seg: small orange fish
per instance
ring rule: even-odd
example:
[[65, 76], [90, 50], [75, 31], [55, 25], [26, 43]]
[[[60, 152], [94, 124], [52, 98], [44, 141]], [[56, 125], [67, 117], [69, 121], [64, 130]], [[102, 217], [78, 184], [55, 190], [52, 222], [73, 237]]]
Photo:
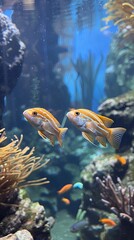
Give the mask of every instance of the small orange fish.
[[125, 128], [120, 128], [122, 127], [116, 128], [110, 128], [113, 122], [113, 120], [104, 116], [102, 116], [91, 111], [87, 109], [71, 109], [67, 114], [68, 119], [82, 132], [82, 136], [87, 140], [93, 144], [95, 144], [95, 141], [97, 141], [102, 145], [105, 147], [106, 147], [106, 140], [108, 140], [108, 141], [111, 145], [113, 147], [116, 149], [118, 149], [120, 145], [122, 137], [126, 130]]
[[112, 220], [108, 218], [103, 218], [98, 221], [109, 226], [116, 226], [117, 224]]
[[119, 155], [116, 155], [117, 160], [122, 164], [120, 165], [126, 165], [127, 162], [125, 158]]
[[61, 188], [58, 192], [58, 194], [62, 194], [68, 191], [72, 188], [73, 185], [71, 184], [67, 184]]
[[70, 203], [70, 200], [67, 198], [62, 198], [61, 201], [65, 203], [67, 205], [71, 204]]
[[28, 109], [23, 112], [24, 117], [25, 117], [32, 126], [37, 130], [39, 135], [44, 139], [48, 138], [53, 146], [54, 146], [55, 140], [56, 137], [59, 143], [61, 147], [64, 135], [68, 129], [69, 128], [62, 128], [61, 129], [60, 124], [58, 121], [50, 112], [45, 109], [41, 108], [30, 108], [32, 109]]

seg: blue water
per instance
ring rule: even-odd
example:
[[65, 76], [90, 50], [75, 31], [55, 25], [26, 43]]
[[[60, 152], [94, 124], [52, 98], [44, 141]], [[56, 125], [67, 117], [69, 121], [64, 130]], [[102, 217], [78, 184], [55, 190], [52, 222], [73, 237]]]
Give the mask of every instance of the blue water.
[[[75, 91], [74, 82], [77, 77], [77, 73], [73, 67], [71, 63], [76, 63], [79, 57], [84, 61], [88, 60], [89, 53], [93, 54], [95, 61], [95, 69], [100, 59], [100, 55], [103, 54], [103, 61], [99, 72], [96, 81], [94, 89], [92, 104], [92, 110], [97, 111], [98, 106], [102, 100], [106, 97], [104, 90], [105, 79], [106, 59], [109, 51], [111, 40], [117, 29], [111, 23], [111, 28], [107, 30], [103, 31], [99, 30], [106, 24], [102, 20], [106, 15], [103, 8], [105, 1], [94, 1], [93, 23], [90, 23], [90, 12], [89, 15], [87, 10], [86, 12], [86, 6], [90, 5], [90, 1], [71, 1], [69, 8], [66, 11], [66, 6], [63, 0], [63, 7], [61, 10], [63, 13], [63, 15], [56, 17], [55, 15], [54, 24], [59, 24], [57, 32], [59, 36], [59, 46], [65, 45], [68, 48], [69, 52], [59, 61], [62, 67], [63, 65], [65, 69], [64, 76], [64, 81], [67, 86], [70, 93], [71, 98], [71, 102], [74, 103], [75, 99]], [[13, 9], [7, 10], [3, 13], [12, 19]], [[83, 13], [82, 17], [78, 16], [77, 7], [83, 8]], [[81, 101], [81, 90], [79, 85], [78, 89], [79, 101]], [[65, 23], [63, 23], [64, 29], [63, 31], [62, 27], [59, 23], [62, 18], [64, 19]], [[79, 18], [82, 21], [81, 25], [79, 26], [78, 22]]]

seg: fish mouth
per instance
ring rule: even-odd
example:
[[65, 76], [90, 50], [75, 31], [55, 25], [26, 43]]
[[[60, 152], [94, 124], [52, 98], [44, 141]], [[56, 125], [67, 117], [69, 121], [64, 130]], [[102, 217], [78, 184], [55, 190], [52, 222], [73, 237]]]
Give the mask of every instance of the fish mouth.
[[71, 113], [69, 112], [65, 115], [69, 118], [71, 118]]
[[23, 113], [24, 117], [27, 119], [29, 119], [29, 115], [27, 111], [25, 110]]

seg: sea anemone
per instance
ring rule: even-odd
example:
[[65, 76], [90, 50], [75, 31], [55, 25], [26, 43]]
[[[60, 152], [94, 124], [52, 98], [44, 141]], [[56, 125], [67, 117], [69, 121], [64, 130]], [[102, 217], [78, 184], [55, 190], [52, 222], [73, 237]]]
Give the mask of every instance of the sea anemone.
[[26, 180], [29, 175], [36, 170], [44, 166], [48, 163], [49, 159], [44, 162], [43, 161], [44, 157], [36, 157], [33, 155], [34, 149], [33, 147], [30, 151], [29, 147], [26, 147], [22, 149], [20, 147], [20, 143], [21, 145], [23, 139], [23, 135], [22, 134], [19, 140], [17, 136], [15, 136], [9, 144], [3, 146], [3, 143], [6, 139], [5, 132], [3, 128], [1, 131], [0, 129], [0, 144], [2, 145], [0, 148], [0, 204], [4, 204], [9, 203], [12, 198], [14, 194], [19, 188], [23, 188], [28, 186], [45, 184], [49, 182], [46, 178], [37, 179], [37, 180], [28, 181]]

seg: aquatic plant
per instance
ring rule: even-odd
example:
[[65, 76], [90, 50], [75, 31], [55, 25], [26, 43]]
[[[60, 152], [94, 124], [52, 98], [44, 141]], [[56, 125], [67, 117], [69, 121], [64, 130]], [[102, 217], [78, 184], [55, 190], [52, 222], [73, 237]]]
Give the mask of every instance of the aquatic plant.
[[103, 61], [103, 55], [100, 56], [100, 59], [96, 67], [94, 66], [96, 65], [94, 56], [90, 51], [88, 57], [85, 61], [80, 58], [78, 58], [76, 63], [72, 63], [77, 73], [77, 77], [74, 84], [75, 84], [75, 94], [76, 102], [79, 100], [77, 99], [78, 93], [78, 85], [80, 85], [82, 101], [82, 106], [89, 108], [91, 108], [92, 104], [93, 97], [94, 87], [96, 83], [96, 80], [98, 76], [99, 71]]
[[22, 134], [19, 140], [17, 136], [9, 143], [7, 145], [3, 146], [4, 142], [6, 138], [4, 130], [3, 128], [1, 131], [0, 129], [0, 144], [2, 144], [0, 148], [0, 204], [5, 203], [3, 204], [10, 202], [14, 194], [19, 188], [23, 188], [28, 186], [45, 184], [49, 182], [46, 178], [43, 178], [35, 180], [27, 181], [26, 179], [31, 173], [40, 168], [44, 166], [48, 163], [47, 159], [44, 163], [43, 161], [43, 157], [36, 157], [33, 155], [34, 149], [33, 147], [30, 151], [29, 147], [26, 147], [22, 149], [20, 147], [21, 144], [23, 139], [23, 135]]
[[132, 0], [124, 1], [126, 0], [109, 0], [104, 6], [105, 10], [106, 8], [106, 14], [107, 12], [108, 16], [102, 19], [106, 22], [107, 25], [112, 19], [114, 21], [114, 25], [118, 25], [119, 29], [122, 30], [123, 30], [123, 37], [129, 37], [133, 35], [134, 37], [134, 4]]
[[97, 177], [96, 179], [99, 184], [101, 190], [101, 194], [102, 200], [107, 207], [115, 214], [118, 216], [121, 221], [125, 219], [127, 221], [134, 224], [134, 189], [130, 187], [126, 187], [122, 186], [120, 179], [118, 179], [118, 183], [116, 185], [113, 181], [110, 175], [109, 175], [102, 180], [101, 179]]

